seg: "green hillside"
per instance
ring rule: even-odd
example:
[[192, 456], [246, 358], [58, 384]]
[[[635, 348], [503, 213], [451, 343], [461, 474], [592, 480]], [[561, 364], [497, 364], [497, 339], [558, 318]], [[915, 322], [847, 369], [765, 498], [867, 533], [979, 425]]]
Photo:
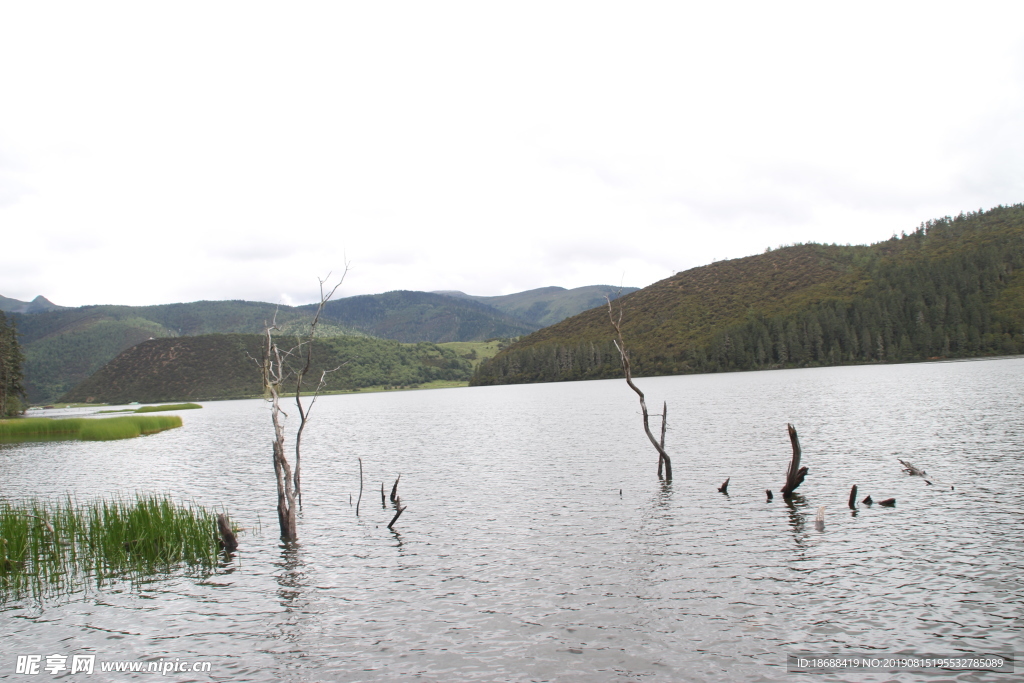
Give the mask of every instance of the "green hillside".
[[[875, 362], [893, 362], [1020, 353], [1024, 347], [1024, 204], [929, 221], [911, 234], [869, 246], [803, 244], [689, 270], [621, 298], [623, 330], [636, 374], [656, 375]], [[489, 384], [567, 380], [622, 376], [605, 305], [529, 335], [477, 368], [472, 384]]]
[[[123, 403], [134, 401], [147, 403], [253, 397], [262, 394], [261, 377], [253, 358], [260, 358], [263, 340], [261, 335], [213, 334], [196, 336], [147, 340], [125, 351], [61, 398], [61, 402]], [[316, 339], [313, 350], [313, 367], [309, 375], [315, 385], [321, 370], [346, 365], [327, 377], [327, 391], [352, 390], [380, 385], [408, 387], [438, 380], [465, 381], [471, 375], [472, 363], [457, 356], [455, 352], [429, 343], [405, 344], [396, 341], [347, 336]]]
[[[124, 350], [151, 338], [217, 333], [260, 333], [265, 321], [272, 319], [276, 312], [282, 328], [287, 331], [298, 331], [308, 323], [308, 313], [290, 307], [278, 307], [272, 304], [240, 301], [201, 302], [138, 307], [106, 305], [71, 308], [13, 316], [17, 324], [26, 358], [24, 369], [26, 389], [30, 403], [51, 402], [97, 371]], [[345, 332], [343, 328], [327, 325], [325, 331], [335, 334]]]
[[[71, 308], [28, 314], [11, 314], [18, 327], [26, 359], [24, 367], [26, 389], [30, 403], [49, 403], [66, 393], [128, 348], [151, 338], [179, 337], [212, 334], [260, 334], [267, 322], [277, 316], [278, 326], [286, 333], [302, 332], [308, 325], [313, 313], [310, 306], [293, 307], [246, 301], [201, 301], [197, 302], [137, 307], [106, 305]], [[385, 294], [353, 297], [329, 303], [319, 326], [324, 335], [370, 335], [407, 342], [482, 341], [489, 338], [519, 336], [538, 328], [480, 303], [418, 292], [393, 292]]]

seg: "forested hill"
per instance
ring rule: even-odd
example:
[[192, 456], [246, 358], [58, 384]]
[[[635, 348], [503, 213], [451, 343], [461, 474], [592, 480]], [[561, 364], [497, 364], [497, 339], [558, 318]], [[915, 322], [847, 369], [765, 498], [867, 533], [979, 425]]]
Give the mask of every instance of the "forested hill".
[[[614, 305], [622, 310], [622, 329], [636, 375], [675, 374], [1014, 354], [1024, 352], [1024, 205], [1017, 205], [929, 221], [910, 234], [869, 246], [803, 244], [689, 270], [623, 297]], [[606, 306], [595, 308], [523, 338], [477, 369], [473, 385], [619, 377], [621, 370]]]
[[[34, 403], [53, 401], [98, 370], [124, 350], [148, 339], [214, 333], [258, 333], [275, 314], [285, 330], [296, 331], [308, 323], [308, 313], [293, 308], [258, 302], [234, 301], [201, 301], [190, 303], [135, 307], [110, 305], [88, 306], [14, 316], [26, 357], [24, 368], [25, 382], [29, 400]], [[344, 331], [333, 326], [328, 333], [338, 334]]]
[[[186, 337], [147, 340], [125, 351], [63, 397], [61, 401], [108, 403], [183, 401], [254, 397], [263, 393], [260, 374], [252, 358], [260, 358], [264, 339], [261, 335], [215, 334]], [[405, 344], [389, 340], [347, 336], [319, 338], [314, 342], [312, 366], [307, 390], [313, 390], [322, 370], [343, 366], [327, 376], [326, 390], [350, 390], [379, 385], [407, 387], [437, 380], [465, 381], [471, 374], [471, 364], [450, 350], [429, 343]]]
[[[247, 301], [203, 301], [188, 303], [135, 307], [109, 305], [91, 306], [12, 316], [17, 325], [26, 357], [24, 369], [27, 394], [31, 403], [52, 402], [101, 368], [121, 352], [151, 338], [237, 333], [261, 333], [266, 323], [276, 318], [283, 332], [299, 332], [307, 328], [315, 307], [294, 307]], [[320, 332], [326, 335], [370, 335], [410, 342], [481, 341], [493, 337], [513, 337], [536, 330], [539, 326], [519, 320], [477, 302], [418, 292], [395, 292], [354, 297], [330, 303], [321, 321]]]

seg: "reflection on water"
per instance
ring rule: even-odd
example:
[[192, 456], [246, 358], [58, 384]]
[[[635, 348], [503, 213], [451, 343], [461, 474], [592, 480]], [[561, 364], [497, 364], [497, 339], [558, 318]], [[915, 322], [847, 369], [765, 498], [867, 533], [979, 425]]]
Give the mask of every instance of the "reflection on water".
[[[297, 545], [285, 548], [276, 539], [276, 523], [241, 537], [241, 548], [216, 574], [205, 579], [177, 574], [38, 603], [27, 599], [2, 606], [5, 653], [97, 654], [97, 661], [149, 657], [210, 659], [217, 680], [509, 680], [791, 680], [784, 667], [788, 652], [964, 653], [1021, 650], [1024, 550], [1020, 525], [1024, 472], [1024, 359], [642, 379], [646, 394], [669, 402], [678, 418], [667, 439], [676, 481], [661, 483], [631, 392], [619, 381], [325, 397], [303, 437], [304, 498]], [[236, 523], [249, 529], [274, 516], [275, 492], [267, 408], [259, 401], [209, 403], [184, 417], [185, 427], [131, 442], [73, 442], [0, 445], [0, 471], [6, 496], [74, 494], [81, 499], [124, 492], [160, 492], [228, 510]], [[393, 509], [364, 496], [359, 518], [349, 500], [359, 489], [359, 457], [368, 482], [391, 482], [400, 471], [405, 512], [389, 532]], [[789, 500], [777, 493], [791, 458], [786, 422], [797, 425], [810, 474]], [[917, 674], [862, 674], [841, 680], [1006, 680], [989, 674]], [[845, 516], [850, 488], [856, 482], [860, 498], [897, 498], [897, 508], [860, 505]], [[932, 486], [902, 473], [897, 458], [908, 459], [951, 486]], [[813, 515], [820, 505], [832, 510], [823, 531], [815, 531]], [[728, 497], [716, 490], [730, 477]], [[13, 675], [13, 657], [0, 670]]]

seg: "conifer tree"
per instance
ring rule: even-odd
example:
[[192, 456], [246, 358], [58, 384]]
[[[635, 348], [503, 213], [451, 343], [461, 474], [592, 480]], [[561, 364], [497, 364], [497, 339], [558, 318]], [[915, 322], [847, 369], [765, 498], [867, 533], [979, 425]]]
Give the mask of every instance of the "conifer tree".
[[17, 338], [18, 334], [13, 321], [8, 321], [4, 313], [0, 310], [0, 418], [16, 415], [24, 411], [25, 392], [23, 382], [22, 365], [24, 361], [24, 356]]

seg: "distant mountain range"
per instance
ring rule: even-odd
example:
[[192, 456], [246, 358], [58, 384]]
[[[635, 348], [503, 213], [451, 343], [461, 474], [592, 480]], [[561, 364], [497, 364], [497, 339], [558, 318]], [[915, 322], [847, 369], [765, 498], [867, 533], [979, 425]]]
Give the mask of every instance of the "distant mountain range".
[[[622, 297], [614, 308], [622, 311], [622, 329], [636, 376], [910, 361], [1024, 353], [1024, 204], [927, 221], [914, 232], [869, 246], [801, 244], [691, 269]], [[524, 337], [478, 367], [472, 383], [481, 385], [620, 377], [623, 373], [606, 305], [583, 312]]]
[[633, 287], [614, 287], [603, 285], [595, 285], [576, 288], [569, 290], [559, 287], [547, 287], [501, 296], [472, 296], [459, 291], [442, 291], [434, 293], [450, 296], [468, 298], [493, 307], [519, 319], [544, 327], [554, 324], [583, 311], [604, 305], [607, 297], [613, 299], [638, 290]]
[[[56, 306], [40, 296], [30, 303], [0, 297], [0, 301], [17, 324], [26, 358], [25, 381], [29, 400], [33, 403], [54, 402], [124, 351], [150, 339], [217, 334], [261, 334], [266, 322], [275, 318], [284, 333], [300, 333], [308, 324], [315, 305], [292, 307], [260, 302], [236, 301], [209, 301], [149, 306], [100, 305], [71, 308]], [[534, 307], [534, 319], [578, 313], [604, 291], [614, 297], [617, 290], [611, 287], [585, 287], [576, 289], [545, 288], [506, 297], [472, 297], [461, 293], [455, 296], [424, 292], [400, 291], [344, 298], [330, 302], [325, 309], [320, 330], [326, 336], [368, 336], [410, 343], [426, 342], [479, 341], [494, 338], [514, 338], [538, 330], [543, 324], [510, 312], [523, 308], [522, 301]], [[484, 299], [497, 299], [496, 305], [489, 305]]]

